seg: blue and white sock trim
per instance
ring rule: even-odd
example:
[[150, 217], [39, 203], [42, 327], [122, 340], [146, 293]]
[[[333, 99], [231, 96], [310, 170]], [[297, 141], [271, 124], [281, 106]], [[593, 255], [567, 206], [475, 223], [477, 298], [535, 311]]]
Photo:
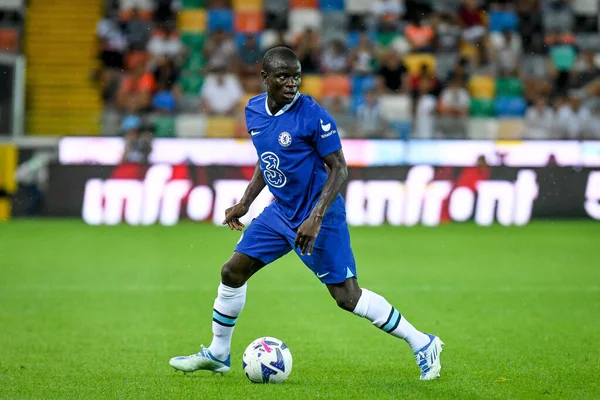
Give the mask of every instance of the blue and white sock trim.
[[222, 313], [221, 313], [215, 309], [213, 309], [213, 321], [223, 326], [230, 327], [234, 327], [236, 323], [238, 317], [234, 317], [226, 315]]
[[398, 326], [402, 317], [400, 313], [393, 307], [386, 321], [380, 328], [381, 329], [387, 333], [390, 333], [394, 331]]

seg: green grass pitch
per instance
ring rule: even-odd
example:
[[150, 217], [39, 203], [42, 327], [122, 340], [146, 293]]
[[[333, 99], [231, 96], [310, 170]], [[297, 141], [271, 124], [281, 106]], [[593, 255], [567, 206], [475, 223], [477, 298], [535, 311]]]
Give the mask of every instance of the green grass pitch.
[[[250, 281], [246, 306], [236, 326], [232, 351], [232, 371], [223, 377], [201, 372], [184, 376], [168, 367], [169, 357], [189, 354], [210, 343], [212, 305], [222, 263], [228, 258], [240, 234], [205, 224], [181, 224], [174, 227], [91, 227], [72, 220], [13, 221], [0, 225], [0, 399], [41, 398], [172, 399], [433, 399], [446, 398], [521, 399], [538, 398], [569, 399], [600, 399], [600, 224], [592, 222], [538, 222], [519, 228], [450, 225], [437, 228], [355, 228], [351, 231], [361, 285], [384, 295], [419, 329], [437, 334], [446, 342], [441, 379], [423, 383], [408, 345], [372, 327], [369, 322], [339, 310], [317, 278], [291, 254], [263, 270]], [[259, 336], [274, 336], [286, 341], [292, 352], [295, 364], [289, 380], [280, 385], [252, 385], [241, 372], [241, 355], [246, 345]]]

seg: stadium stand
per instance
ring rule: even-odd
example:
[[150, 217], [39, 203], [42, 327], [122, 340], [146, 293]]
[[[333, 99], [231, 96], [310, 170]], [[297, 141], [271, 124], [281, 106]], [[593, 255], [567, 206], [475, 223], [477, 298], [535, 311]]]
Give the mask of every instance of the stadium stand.
[[[30, 70], [29, 130], [34, 133], [75, 134], [98, 134], [94, 120], [100, 120], [100, 134], [119, 136], [122, 119], [134, 113], [160, 137], [244, 137], [243, 100], [264, 90], [259, 77], [261, 56], [272, 46], [285, 45], [294, 49], [302, 61], [304, 74], [301, 91], [323, 102], [334, 100], [348, 125], [364, 110], [366, 96], [375, 95], [374, 106], [386, 127], [369, 133], [343, 128], [355, 137], [382, 137], [411, 138], [414, 125], [431, 130], [422, 137], [441, 138], [472, 137], [471, 127], [486, 127], [488, 118], [499, 118], [499, 123], [524, 116], [542, 96], [556, 119], [560, 110], [576, 120], [579, 107], [589, 110], [594, 122], [581, 138], [600, 138], [598, 119], [600, 102], [595, 90], [588, 90], [600, 74], [599, 2], [595, 0], [533, 0], [529, 1], [419, 0], [108, 0], [104, 17], [89, 12], [90, 8], [101, 10], [101, 0], [91, 0], [85, 3], [62, 0], [49, 12], [40, 11], [42, 0], [32, 0], [29, 9], [31, 22], [50, 30], [26, 33]], [[58, 44], [67, 40], [62, 29], [49, 28], [67, 24], [81, 31], [73, 40], [83, 49], [94, 38], [87, 26], [92, 19], [98, 22], [96, 32], [100, 66], [93, 76], [97, 89], [95, 95], [83, 72], [96, 66], [85, 51]], [[216, 112], [202, 97], [208, 83], [212, 94], [221, 84], [241, 102], [234, 101], [231, 109]], [[14, 37], [0, 26], [0, 47], [14, 48]], [[52, 103], [58, 89], [67, 101]], [[466, 100], [467, 118], [479, 120], [473, 124], [462, 117]], [[213, 82], [222, 69], [228, 78]], [[417, 118], [432, 118], [432, 123], [417, 123]], [[442, 97], [446, 93], [445, 101], [461, 107], [445, 107]], [[40, 68], [41, 60], [47, 61], [53, 68]], [[446, 90], [453, 81], [457, 90]], [[584, 102], [573, 109], [578, 97]], [[59, 19], [64, 13], [75, 17]], [[461, 95], [453, 102], [451, 93]], [[548, 132], [546, 137], [562, 138]], [[243, 94], [237, 95], [238, 82]], [[50, 36], [44, 42], [39, 35]]]

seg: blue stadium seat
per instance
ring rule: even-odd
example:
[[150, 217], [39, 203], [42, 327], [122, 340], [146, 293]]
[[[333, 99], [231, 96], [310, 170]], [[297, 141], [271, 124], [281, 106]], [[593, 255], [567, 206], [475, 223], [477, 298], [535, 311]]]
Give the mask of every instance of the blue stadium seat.
[[357, 110], [360, 105], [364, 104], [365, 100], [365, 99], [364, 95], [360, 94], [351, 95], [350, 110], [352, 114], [356, 114]]
[[238, 49], [243, 47], [243, 44], [245, 40], [248, 35], [252, 35], [256, 37], [257, 42], [260, 46], [262, 32], [258, 33], [251, 34], [241, 33], [236, 33], [235, 36], [236, 45]]
[[357, 95], [363, 95], [366, 91], [374, 89], [376, 81], [374, 76], [372, 75], [363, 76], [359, 75], [352, 76], [352, 94], [356, 96]]
[[521, 117], [525, 114], [527, 106], [525, 99], [521, 97], [498, 97], [495, 101], [494, 106], [498, 117]]
[[[348, 49], [352, 49], [358, 45], [360, 36], [363, 32], [357, 31], [350, 31], [347, 35], [347, 41], [346, 41]], [[377, 37], [375, 33], [375, 32], [372, 32], [368, 33], [369, 37], [374, 44], [377, 39]]]
[[212, 9], [208, 11], [208, 30], [211, 31], [219, 30], [220, 29], [224, 31], [229, 32], [233, 31], [233, 26], [234, 16], [232, 10], [216, 9]]
[[518, 17], [515, 13], [511, 12], [499, 11], [494, 11], [489, 14], [489, 24], [491, 32], [502, 32], [506, 30], [517, 31], [519, 22]]
[[343, 11], [344, 9], [344, 0], [320, 0], [320, 6], [321, 10], [326, 11]]
[[397, 122], [392, 122], [390, 125], [392, 129], [396, 134], [398, 139], [407, 140], [411, 137], [410, 136], [412, 130], [412, 126], [411, 122], [407, 121], [399, 121]]

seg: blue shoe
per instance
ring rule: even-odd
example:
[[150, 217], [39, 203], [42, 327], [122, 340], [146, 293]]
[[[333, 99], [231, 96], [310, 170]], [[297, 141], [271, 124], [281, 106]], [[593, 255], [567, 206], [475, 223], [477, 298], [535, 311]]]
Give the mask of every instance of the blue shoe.
[[219, 360], [212, 355], [210, 351], [203, 346], [201, 346], [202, 349], [199, 353], [187, 356], [181, 356], [172, 358], [169, 363], [175, 369], [185, 373], [198, 371], [199, 370], [206, 370], [211, 371], [214, 373], [219, 373], [224, 374], [230, 370], [230, 356], [224, 361]]
[[430, 342], [422, 348], [414, 353], [415, 355], [417, 364], [421, 370], [420, 380], [432, 380], [437, 378], [440, 376], [441, 366], [440, 355], [443, 350], [444, 343], [435, 335], [427, 334], [430, 338]]

